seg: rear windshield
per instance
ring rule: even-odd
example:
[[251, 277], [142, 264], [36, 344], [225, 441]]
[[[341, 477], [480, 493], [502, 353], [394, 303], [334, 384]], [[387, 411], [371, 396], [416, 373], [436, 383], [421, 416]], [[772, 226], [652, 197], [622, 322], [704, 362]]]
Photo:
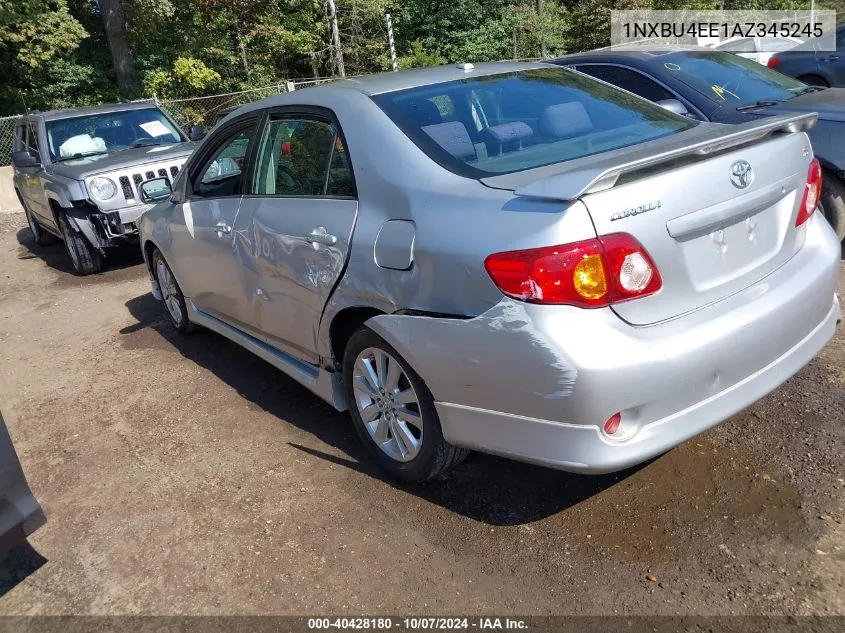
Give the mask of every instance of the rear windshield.
[[738, 107], [755, 104], [759, 101], [783, 101], [799, 94], [808, 87], [802, 82], [772, 70], [754, 61], [720, 51], [684, 51], [656, 57], [652, 64], [660, 64], [663, 68], [659, 71], [661, 75], [668, 74], [701, 93], [712, 101], [722, 104]]
[[461, 80], [378, 95], [373, 99], [397, 125], [432, 159], [455, 173], [475, 178], [510, 173], [583, 157], [645, 142], [691, 128], [695, 123], [627, 93], [563, 68], [544, 68]]

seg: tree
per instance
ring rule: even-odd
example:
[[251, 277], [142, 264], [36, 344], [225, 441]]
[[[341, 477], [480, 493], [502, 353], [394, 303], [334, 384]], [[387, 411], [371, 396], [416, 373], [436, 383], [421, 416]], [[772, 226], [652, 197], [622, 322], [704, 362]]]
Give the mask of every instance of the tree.
[[124, 0], [99, 0], [99, 7], [101, 14], [119, 90], [125, 94], [130, 95], [136, 92], [137, 86], [132, 52], [127, 44], [125, 17], [123, 9]]

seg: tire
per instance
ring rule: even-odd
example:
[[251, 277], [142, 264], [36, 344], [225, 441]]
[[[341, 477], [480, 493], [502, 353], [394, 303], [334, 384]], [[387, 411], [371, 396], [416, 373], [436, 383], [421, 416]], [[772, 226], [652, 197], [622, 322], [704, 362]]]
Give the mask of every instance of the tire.
[[[437, 478], [464, 459], [470, 451], [450, 445], [443, 437], [433, 397], [422, 379], [399, 354], [396, 350], [369, 328], [361, 327], [350, 339], [345, 348], [343, 363], [343, 378], [350, 414], [357, 433], [367, 449], [381, 467], [395, 478], [407, 483], [419, 483]], [[371, 419], [365, 424], [365, 416]]]
[[32, 233], [36, 244], [42, 246], [48, 245], [55, 242], [57, 240], [54, 236], [43, 229], [38, 221], [25, 205], [24, 207], [24, 211], [30, 230]]
[[824, 78], [817, 75], [803, 75], [796, 78], [804, 83], [812, 86], [829, 87], [829, 84]]
[[83, 235], [72, 228], [68, 219], [64, 214], [59, 214], [59, 224], [66, 250], [71, 260], [75, 273], [80, 276], [84, 276], [101, 272], [103, 265], [103, 259], [99, 251], [91, 246]]
[[152, 269], [158, 283], [169, 319], [174, 328], [183, 334], [189, 334], [196, 330], [196, 326], [189, 320], [187, 307], [184, 296], [172, 271], [160, 251], [155, 249], [152, 256]]
[[841, 243], [845, 237], [845, 183], [831, 172], [826, 169], [823, 174], [823, 182], [821, 198], [821, 210], [834, 231]]

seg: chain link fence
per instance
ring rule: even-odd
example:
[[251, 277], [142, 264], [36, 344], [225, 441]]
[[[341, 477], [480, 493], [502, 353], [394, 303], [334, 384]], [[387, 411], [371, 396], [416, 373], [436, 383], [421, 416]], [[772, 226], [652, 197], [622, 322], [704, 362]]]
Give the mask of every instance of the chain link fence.
[[208, 96], [180, 99], [158, 99], [159, 105], [164, 108], [183, 129], [188, 130], [192, 125], [197, 124], [210, 129], [221, 116], [244, 104], [271, 96], [300, 89], [334, 80], [334, 77], [323, 77], [314, 79], [287, 81], [251, 90]]
[[14, 115], [12, 116], [0, 117], [0, 166], [6, 166], [11, 164], [11, 155], [13, 146], [14, 132], [15, 124], [20, 115]]
[[[207, 129], [211, 129], [221, 115], [227, 114], [230, 110], [247, 103], [278, 94], [289, 92], [337, 80], [340, 77], [319, 77], [311, 79], [288, 80], [264, 87], [231, 93], [180, 99], [157, 98], [137, 100], [154, 102], [164, 109], [184, 130], [188, 131], [193, 124], [201, 125]], [[15, 122], [21, 115], [0, 117], [0, 166], [10, 166]]]

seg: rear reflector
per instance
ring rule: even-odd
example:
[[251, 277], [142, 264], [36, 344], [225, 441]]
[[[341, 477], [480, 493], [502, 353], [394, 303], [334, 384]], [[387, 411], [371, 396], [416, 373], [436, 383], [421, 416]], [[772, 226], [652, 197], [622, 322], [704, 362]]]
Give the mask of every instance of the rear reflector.
[[621, 423], [621, 413], [616, 413], [608, 419], [605, 423], [603, 427], [604, 432], [609, 435], [613, 435], [619, 428]]
[[806, 184], [801, 205], [798, 212], [795, 226], [798, 227], [805, 223], [811, 216], [817, 207], [821, 193], [822, 185], [822, 174], [820, 164], [817, 158], [813, 158], [809, 166]]
[[526, 302], [542, 304], [566, 304], [589, 308], [600, 307], [656, 293], [662, 286], [662, 280], [650, 256], [638, 241], [629, 234], [618, 233], [564, 245], [498, 253], [488, 256], [485, 261], [485, 268], [496, 286], [507, 296]]
[[767, 64], [768, 67], [773, 69], [777, 67], [780, 63], [781, 61], [778, 57], [774, 56], [773, 56], [768, 59]]

